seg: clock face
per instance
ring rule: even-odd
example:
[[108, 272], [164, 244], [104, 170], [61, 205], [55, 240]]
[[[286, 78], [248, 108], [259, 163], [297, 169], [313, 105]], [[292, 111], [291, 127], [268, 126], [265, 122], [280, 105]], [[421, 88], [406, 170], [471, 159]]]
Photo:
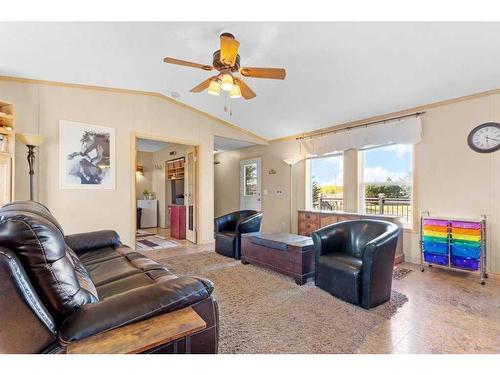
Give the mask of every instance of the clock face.
[[500, 148], [500, 123], [489, 122], [478, 126], [471, 131], [468, 137], [468, 143], [471, 149], [477, 152], [484, 153], [488, 153], [496, 151]]

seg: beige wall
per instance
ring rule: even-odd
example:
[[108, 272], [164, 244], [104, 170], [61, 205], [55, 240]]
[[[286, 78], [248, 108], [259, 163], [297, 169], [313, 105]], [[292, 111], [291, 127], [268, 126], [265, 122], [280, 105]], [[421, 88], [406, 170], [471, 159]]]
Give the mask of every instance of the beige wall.
[[[488, 226], [488, 267], [491, 272], [500, 272], [500, 152], [489, 154], [480, 154], [472, 151], [467, 144], [467, 136], [471, 129], [482, 123], [490, 121], [500, 122], [500, 94], [495, 94], [428, 109], [422, 117], [423, 131], [421, 143], [415, 147], [416, 209], [419, 215], [422, 211], [429, 211], [434, 215], [453, 217], [478, 218], [483, 214], [487, 214]], [[240, 158], [263, 155], [263, 189], [268, 189], [268, 195], [263, 197], [264, 230], [277, 231], [285, 229], [280, 223], [287, 222], [288, 212], [288, 167], [280, 160], [298, 153], [297, 141], [272, 142], [269, 147], [256, 146], [233, 152], [224, 152], [214, 157], [222, 163], [215, 166], [216, 187], [215, 208], [216, 215], [238, 209], [239, 183], [238, 167]], [[349, 149], [345, 154], [344, 188], [350, 209], [357, 209], [357, 153]], [[305, 163], [301, 163], [296, 166], [295, 185], [296, 196], [293, 213], [294, 219], [293, 229], [296, 230], [296, 209], [305, 207]], [[406, 260], [418, 263], [420, 258], [417, 230], [404, 230], [404, 249]], [[285, 189], [285, 195], [281, 197], [272, 194], [277, 189]], [[268, 168], [276, 168], [278, 175], [267, 175]]]
[[[299, 156], [300, 148], [296, 141], [275, 142], [270, 146], [255, 146], [233, 151], [222, 152], [215, 155], [215, 160], [221, 163], [214, 166], [215, 170], [215, 215], [219, 216], [239, 209], [239, 191], [240, 187], [239, 174], [239, 160], [262, 156], [262, 192], [263, 230], [275, 232], [290, 231], [289, 219], [290, 215], [290, 168], [283, 160], [289, 158], [295, 158]], [[301, 161], [293, 167], [293, 212], [305, 208], [305, 162]], [[297, 215], [293, 214], [291, 231], [296, 233], [297, 227]], [[277, 195], [275, 190], [283, 190], [283, 195]], [[269, 174], [270, 169], [276, 170], [276, 174]]]
[[137, 151], [137, 157], [136, 164], [143, 167], [143, 175], [136, 174], [136, 199], [143, 199], [143, 193], [146, 188], [150, 192], [154, 191], [153, 188], [153, 175], [154, 171], [153, 160], [153, 153], [149, 152]]
[[[105, 228], [117, 230], [125, 243], [130, 245], [134, 232], [133, 204], [135, 200], [135, 168], [131, 165], [136, 156], [131, 153], [132, 132], [176, 139], [178, 143], [199, 145], [200, 195], [199, 242], [210, 242], [213, 238], [214, 199], [213, 136], [218, 135], [262, 144], [262, 139], [228, 126], [217, 120], [187, 107], [156, 96], [129, 92], [122, 92], [36, 83], [30, 83], [0, 80], [0, 97], [15, 105], [17, 131], [22, 132], [38, 132], [47, 138], [39, 149], [36, 170], [38, 192], [36, 197], [50, 208], [68, 234]], [[60, 190], [59, 185], [59, 120], [68, 120], [112, 127], [116, 129], [116, 155], [117, 161], [116, 188], [112, 190]], [[16, 148], [16, 199], [28, 199], [28, 177], [25, 159], [25, 148], [18, 144]]]
[[[163, 170], [154, 170], [153, 184], [153, 188], [159, 201], [159, 226], [165, 228], [169, 226], [167, 222], [168, 220], [167, 206], [172, 203], [171, 200], [171, 190], [170, 181], [166, 181], [165, 170], [165, 162], [169, 160], [176, 159], [185, 156], [187, 146], [179, 144], [175, 144], [153, 153], [153, 160], [154, 164], [163, 165]], [[174, 157], [168, 154], [173, 151], [177, 153]]]

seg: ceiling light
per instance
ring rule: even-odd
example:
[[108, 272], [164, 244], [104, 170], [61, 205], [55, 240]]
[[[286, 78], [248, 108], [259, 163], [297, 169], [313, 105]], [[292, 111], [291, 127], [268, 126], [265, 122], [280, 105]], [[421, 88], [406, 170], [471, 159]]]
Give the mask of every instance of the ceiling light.
[[221, 86], [217, 80], [212, 80], [208, 88], [208, 93], [212, 95], [218, 96], [220, 94]]
[[235, 83], [232, 90], [230, 92], [230, 97], [234, 99], [239, 98], [241, 98], [241, 92], [239, 84]]
[[231, 74], [226, 73], [222, 75], [222, 81], [221, 86], [222, 90], [227, 91], [231, 91], [233, 88], [233, 78]]

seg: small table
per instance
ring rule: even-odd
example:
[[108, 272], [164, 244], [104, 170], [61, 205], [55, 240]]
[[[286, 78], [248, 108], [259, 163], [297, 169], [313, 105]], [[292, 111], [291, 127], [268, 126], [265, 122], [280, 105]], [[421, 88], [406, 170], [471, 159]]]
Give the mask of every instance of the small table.
[[241, 256], [241, 262], [244, 264], [254, 264], [262, 266], [292, 277], [298, 285], [302, 285], [307, 282], [307, 278], [314, 276], [315, 258], [313, 240], [309, 237], [288, 233], [250, 233], [242, 235]]

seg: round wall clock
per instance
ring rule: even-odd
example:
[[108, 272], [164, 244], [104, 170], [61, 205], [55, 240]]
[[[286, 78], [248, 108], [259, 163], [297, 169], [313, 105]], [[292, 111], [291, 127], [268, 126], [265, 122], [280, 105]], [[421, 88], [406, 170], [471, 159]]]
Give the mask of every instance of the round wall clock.
[[496, 151], [500, 149], [500, 124], [493, 122], [489, 122], [480, 125], [476, 127], [469, 133], [467, 141], [470, 148], [475, 151], [481, 153], [490, 153]]

